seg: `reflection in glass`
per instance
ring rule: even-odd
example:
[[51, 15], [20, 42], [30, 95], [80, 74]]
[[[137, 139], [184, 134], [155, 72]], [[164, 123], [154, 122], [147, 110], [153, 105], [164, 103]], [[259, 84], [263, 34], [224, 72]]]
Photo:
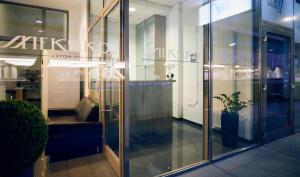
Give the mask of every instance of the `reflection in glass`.
[[[295, 20], [294, 18], [294, 53], [295, 51], [294, 56], [295, 56], [294, 61], [294, 82], [292, 86], [292, 87], [294, 90], [294, 122], [295, 130], [300, 130], [300, 109], [298, 109], [300, 106], [300, 18], [296, 18]], [[299, 17], [300, 13], [300, 2], [296, 1], [295, 0], [294, 7], [294, 16], [295, 16]]]
[[[26, 50], [20, 48], [0, 48], [0, 100], [25, 100], [39, 107], [41, 104], [41, 84], [40, 53], [40, 47], [41, 45], [39, 40], [35, 41], [35, 43], [32, 38], [25, 43]], [[0, 24], [1, 22], [0, 31], [0, 47], [6, 44], [15, 37], [19, 35], [32, 36], [38, 37], [46, 37], [44, 47], [49, 49], [52, 47], [50, 38], [61, 39], [67, 39], [68, 31], [67, 22], [68, 16], [67, 12], [58, 10], [35, 7], [24, 6], [19, 4], [13, 4], [2, 2], [0, 4]], [[67, 43], [62, 43], [63, 47], [68, 48]], [[19, 40], [11, 45], [12, 46], [19, 44]], [[56, 46], [54, 49], [61, 49]]]
[[[68, 49], [68, 13], [65, 11], [55, 10], [36, 7], [29, 7], [16, 4], [9, 4], [1, 1], [0, 6], [0, 23], [2, 24], [0, 27], [0, 46], [2, 46], [11, 40], [15, 37], [21, 35], [38, 37], [35, 43], [31, 37], [26, 43], [26, 50], [18, 48], [14, 49], [6, 48], [1, 48], [0, 51], [2, 53], [7, 53], [30, 54], [39, 55], [41, 52], [32, 48], [39, 49], [41, 48], [46, 49], [52, 49], [51, 38], [53, 38], [56, 40], [63, 39], [67, 40], [59, 42], [63, 48]], [[44, 37], [44, 43], [42, 48], [39, 37]], [[61, 50], [61, 48], [56, 45], [52, 48], [56, 50]], [[18, 43], [16, 43], [11, 45], [13, 46]]]
[[262, 1], [262, 18], [264, 22], [263, 25], [263, 44], [264, 48], [263, 53], [263, 63], [264, 79], [263, 95], [264, 97], [262, 101], [264, 115], [262, 120], [265, 125], [264, 129], [263, 140], [269, 141], [286, 135], [290, 132], [292, 132], [291, 120], [292, 120], [291, 108], [293, 103], [293, 99], [291, 99], [293, 89], [294, 89], [293, 83], [291, 83], [291, 57], [293, 54], [291, 48], [291, 41], [293, 32], [293, 23], [296, 18], [293, 14], [294, 1], [282, 1], [280, 6], [276, 6], [276, 2], [270, 2]]
[[41, 106], [41, 94], [40, 96], [41, 88], [41, 77], [40, 62], [37, 62], [37, 56], [31, 56], [13, 55], [1, 54], [0, 59], [0, 100], [23, 100], [35, 105], [39, 107]]
[[120, 109], [121, 99], [120, 95], [121, 89], [121, 83], [122, 77], [121, 70], [118, 66], [120, 63], [120, 9], [119, 4], [109, 13], [105, 20], [106, 28], [105, 34], [106, 36], [106, 43], [107, 43], [105, 51], [106, 53], [105, 60], [106, 66], [104, 70], [105, 88], [105, 137], [105, 143], [113, 150], [116, 155], [119, 155], [119, 131]]
[[[101, 48], [101, 40], [100, 35], [101, 37], [100, 29], [101, 31], [101, 24], [99, 20], [89, 33], [89, 42], [90, 46], [88, 52], [89, 57], [89, 61], [96, 62], [100, 62], [100, 58], [101, 56], [100, 52]], [[93, 90], [97, 90], [99, 87], [99, 66], [95, 66], [97, 67], [91, 68], [89, 70], [89, 89]]]
[[67, 13], [58, 11], [54, 11], [46, 10], [46, 15], [45, 30], [45, 36], [52, 37], [58, 39], [68, 39], [68, 29]]
[[95, 22], [100, 16], [100, 12], [103, 7], [103, 0], [89, 0], [89, 23], [90, 25], [94, 23], [95, 23]]
[[[42, 32], [43, 28], [43, 20], [42, 9], [23, 6], [17, 5], [8, 4], [4, 3], [0, 3], [0, 13], [1, 11], [0, 19], [0, 23], [2, 24], [0, 27], [0, 32], [1, 36], [5, 36], [12, 37], [22, 34], [28, 36], [32, 35], [35, 36], [41, 36], [40, 32]], [[22, 24], [22, 28], [19, 27], [19, 24]]]
[[290, 81], [290, 74], [289, 67], [290, 59], [289, 61], [290, 53], [290, 38], [277, 34], [271, 33], [267, 33], [267, 57], [266, 55], [267, 63], [267, 111], [267, 115], [266, 130], [268, 134], [287, 128], [290, 128]]
[[[208, 11], [201, 10], [202, 2], [198, 1], [172, 2], [167, 9], [164, 1], [153, 3], [149, 2], [131, 1], [129, 8], [129, 70], [130, 80], [129, 84], [130, 106], [129, 114], [130, 136], [130, 176], [134, 177], [138, 177], [142, 176], [147, 177], [159, 175], [183, 167], [200, 162], [204, 160], [203, 153], [203, 128], [205, 125], [203, 115], [203, 77], [204, 79], [203, 63], [207, 56], [208, 42], [205, 36], [207, 33], [207, 25], [200, 25], [201, 15], [207, 15]], [[148, 8], [147, 12], [143, 10]]]
[[[225, 106], [220, 100], [212, 98], [212, 151], [213, 157], [247, 146], [255, 142], [256, 137], [255, 135], [256, 129], [255, 129], [257, 113], [256, 94], [258, 74], [258, 64], [256, 59], [258, 55], [255, 42], [256, 41], [254, 29], [255, 22], [254, 17], [254, 11], [252, 11], [252, 0], [247, 0], [243, 1], [243, 7], [239, 8], [235, 1], [230, 0], [227, 5], [231, 13], [229, 14], [225, 11], [217, 11], [222, 4], [222, 0], [214, 0], [212, 6], [212, 29], [211, 33], [212, 39], [212, 54], [211, 77], [212, 97], [218, 96], [222, 97], [226, 104], [229, 101], [229, 110], [224, 107]], [[247, 106], [241, 110], [234, 106], [241, 106], [236, 100], [245, 101]], [[235, 100], [232, 104], [230, 100]]]

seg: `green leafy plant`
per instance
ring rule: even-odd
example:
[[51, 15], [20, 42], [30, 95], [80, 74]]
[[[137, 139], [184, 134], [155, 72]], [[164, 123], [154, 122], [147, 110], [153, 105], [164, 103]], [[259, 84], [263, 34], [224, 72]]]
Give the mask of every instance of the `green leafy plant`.
[[224, 107], [224, 110], [222, 111], [229, 113], [237, 113], [242, 110], [242, 109], [247, 107], [249, 103], [249, 101], [242, 101], [240, 98], [240, 96], [241, 92], [235, 92], [230, 95], [229, 96], [225, 94], [220, 94], [219, 96], [215, 96], [214, 98], [222, 102]]
[[48, 136], [48, 129], [47, 124], [41, 112], [37, 107], [30, 104], [26, 102], [20, 101], [0, 101], [0, 164], [0, 177], [9, 177], [14, 176], [19, 173], [33, 165], [35, 161], [39, 158], [43, 151], [47, 142]]

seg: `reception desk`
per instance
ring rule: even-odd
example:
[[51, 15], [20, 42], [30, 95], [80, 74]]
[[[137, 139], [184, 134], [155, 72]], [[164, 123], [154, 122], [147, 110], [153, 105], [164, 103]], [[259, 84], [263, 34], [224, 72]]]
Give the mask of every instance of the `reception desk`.
[[130, 100], [130, 124], [130, 140], [134, 142], [140, 141], [142, 136], [146, 137], [147, 135], [152, 136], [169, 136], [171, 139], [172, 131], [172, 83], [175, 81], [163, 80], [157, 80], [153, 81], [133, 81], [129, 82]]

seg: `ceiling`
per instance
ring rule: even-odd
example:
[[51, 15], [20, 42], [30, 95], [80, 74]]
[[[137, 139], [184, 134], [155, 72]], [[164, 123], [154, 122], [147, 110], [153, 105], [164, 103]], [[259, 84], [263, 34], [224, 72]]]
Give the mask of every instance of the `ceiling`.
[[136, 25], [154, 15], [158, 15], [167, 16], [169, 13], [172, 7], [173, 6], [179, 2], [182, 2], [183, 6], [190, 7], [199, 7], [203, 5], [203, 3], [207, 2], [209, 0], [130, 0], [130, 8], [134, 8], [135, 10], [133, 13], [132, 11], [129, 13], [130, 17], [130, 24], [132, 25]]
[[168, 15], [170, 10], [171, 10], [171, 6], [177, 2], [177, 0], [168, 0], [164, 1], [154, 0], [131, 0], [130, 3], [129, 7], [132, 8], [136, 9], [135, 10], [134, 12], [130, 11], [129, 13], [130, 23], [132, 25], [136, 25], [140, 23], [145, 20], [154, 15], [159, 15], [166, 16]]

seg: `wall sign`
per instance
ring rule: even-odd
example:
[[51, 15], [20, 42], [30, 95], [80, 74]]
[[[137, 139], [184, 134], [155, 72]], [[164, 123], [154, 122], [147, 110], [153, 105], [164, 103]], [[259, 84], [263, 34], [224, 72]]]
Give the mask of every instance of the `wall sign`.
[[[27, 45], [29, 42], [32, 43], [32, 49], [35, 50], [42, 50], [47, 48], [44, 48], [45, 43], [50, 42], [51, 44], [51, 50], [55, 50], [56, 46], [57, 47], [61, 50], [66, 51], [68, 50], [63, 46], [62, 42], [68, 43], [66, 39], [59, 39], [43, 37], [27, 36], [19, 35], [17, 36], [16, 36], [8, 42], [2, 46], [0, 46], [0, 48], [9, 48], [16, 49], [18, 48], [23, 49], [27, 49]], [[37, 48], [37, 44], [39, 43], [40, 44], [39, 48]]]
[[[55, 50], [68, 51], [68, 49], [64, 46], [68, 44], [68, 41], [65, 39], [58, 39], [45, 37], [27, 36], [21, 35], [17, 35], [19, 36], [16, 36], [8, 42], [0, 47], [0, 49], [6, 48], [15, 49], [23, 49], [42, 50], [47, 49], [51, 50]], [[102, 43], [100, 44], [101, 48], [103, 45], [104, 50], [103, 53], [106, 54], [111, 52], [110, 50], [110, 46], [106, 43]], [[95, 43], [91, 42], [87, 44], [87, 46], [89, 49], [90, 50], [94, 50], [94, 44]], [[50, 48], [46, 48], [45, 45], [45, 44], [49, 44], [50, 42]], [[33, 46], [30, 48], [28, 48], [28, 44], [30, 44]], [[39, 43], [39, 47], [38, 45]]]

